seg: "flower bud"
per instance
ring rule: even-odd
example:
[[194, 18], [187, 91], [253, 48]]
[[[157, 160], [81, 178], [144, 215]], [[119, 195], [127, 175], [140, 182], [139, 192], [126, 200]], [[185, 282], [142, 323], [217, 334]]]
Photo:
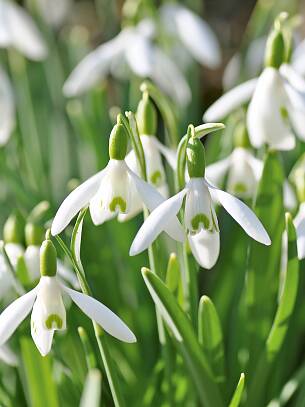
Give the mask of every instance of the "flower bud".
[[50, 238], [48, 231], [46, 235], [46, 240], [44, 240], [41, 246], [40, 251], [40, 272], [41, 276], [47, 276], [52, 277], [56, 275], [57, 267], [57, 256], [56, 249]]
[[237, 123], [237, 124], [234, 131], [234, 145], [235, 147], [248, 148], [250, 147], [250, 143], [246, 126], [244, 122], [242, 121], [241, 121]]
[[20, 214], [16, 213], [12, 214], [11, 214], [7, 220], [4, 225], [3, 234], [4, 242], [7, 243], [15, 243], [22, 244], [24, 240], [24, 225], [23, 220]]
[[275, 20], [274, 27], [268, 37], [265, 54], [265, 67], [272, 67], [278, 69], [282, 63], [286, 60], [287, 55], [286, 55], [284, 35], [283, 36], [282, 25], [283, 21], [287, 18], [287, 13], [281, 13]]
[[26, 224], [25, 229], [25, 233], [26, 245], [29, 246], [31, 245], [36, 246], [40, 246], [44, 239], [44, 228], [31, 222], [30, 222]]
[[[186, 153], [187, 165], [188, 171], [190, 178], [204, 177], [205, 171], [205, 150], [203, 145], [199, 139], [194, 137], [190, 137], [187, 144]], [[190, 129], [191, 125], [189, 128]]]
[[127, 152], [128, 138], [124, 125], [119, 122], [113, 128], [110, 135], [109, 144], [109, 153], [110, 159], [120, 160], [124, 160], [125, 157]]
[[157, 126], [157, 114], [156, 109], [149, 96], [148, 92], [144, 92], [141, 100], [138, 105], [137, 112], [136, 116], [140, 135], [144, 134], [147, 135], [155, 135]]

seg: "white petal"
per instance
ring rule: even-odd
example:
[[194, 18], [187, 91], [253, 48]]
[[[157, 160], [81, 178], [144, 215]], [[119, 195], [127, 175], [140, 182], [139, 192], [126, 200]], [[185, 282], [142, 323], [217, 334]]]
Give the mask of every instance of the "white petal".
[[165, 230], [165, 228], [168, 224], [171, 219], [174, 218], [181, 208], [183, 199], [187, 192], [187, 190], [185, 189], [167, 200], [160, 205], [154, 210], [151, 213], [145, 221], [139, 230], [131, 246], [130, 251], [131, 256], [138, 254], [148, 248], [161, 232]]
[[225, 176], [230, 166], [231, 162], [231, 155], [226, 158], [222, 160], [220, 160], [214, 163], [207, 166], [205, 170], [205, 174], [206, 178], [214, 184], [218, 186], [221, 186], [223, 182]]
[[125, 34], [123, 31], [120, 35], [100, 46], [86, 56], [74, 69], [64, 84], [63, 91], [66, 97], [75, 96], [85, 92], [104, 79], [108, 73], [113, 59], [120, 56], [124, 49], [125, 41]]
[[43, 327], [39, 320], [39, 310], [37, 306], [35, 308], [35, 302], [33, 309], [31, 317], [31, 335], [34, 342], [37, 348], [42, 356], [46, 356], [50, 352], [54, 333], [54, 329], [48, 330]]
[[61, 260], [57, 260], [57, 272], [59, 276], [67, 282], [71, 284], [71, 286], [75, 288], [75, 289], [79, 289], [80, 288], [78, 280], [74, 272], [64, 264], [63, 263]]
[[298, 257], [300, 260], [305, 258], [305, 205], [303, 202], [300, 206], [299, 210], [294, 220], [295, 228], [296, 226], [297, 241]]
[[11, 349], [8, 345], [5, 344], [0, 347], [0, 359], [10, 366], [17, 366], [18, 364], [18, 360], [16, 355]]
[[300, 91], [296, 89], [287, 82], [284, 85], [285, 90], [291, 104], [291, 107], [289, 111], [289, 106], [288, 104], [287, 108], [289, 112], [291, 109], [296, 109], [304, 113], [305, 111], [305, 93]]
[[104, 176], [106, 171], [104, 169], [93, 176], [83, 183], [70, 193], [62, 203], [58, 210], [52, 223], [51, 231], [52, 235], [56, 235], [60, 233], [70, 222], [77, 213], [83, 208], [88, 205], [89, 201], [94, 195], [97, 191], [100, 185], [101, 181]]
[[203, 116], [203, 120], [206, 122], [217, 122], [229, 115], [233, 111], [249, 101], [254, 91], [257, 84], [257, 78], [254, 78], [237, 86], [223, 95], [207, 109]]
[[235, 220], [245, 231], [249, 236], [261, 243], [266, 245], [270, 245], [271, 241], [264, 227], [260, 221], [251, 209], [241, 201], [235, 197], [226, 192], [220, 190], [216, 188], [213, 188], [220, 203], [224, 208]]
[[289, 109], [289, 118], [291, 122], [293, 128], [299, 138], [303, 141], [305, 141], [305, 124], [304, 126], [305, 118], [305, 112], [294, 108], [290, 108], [292, 109]]
[[17, 328], [30, 312], [33, 306], [36, 297], [38, 286], [37, 286], [26, 294], [20, 297], [8, 306], [0, 315], [0, 346], [2, 346], [11, 336]]
[[196, 260], [200, 266], [206, 269], [211, 269], [216, 263], [219, 256], [220, 246], [220, 239], [219, 232], [215, 231], [212, 232], [204, 230], [202, 230], [196, 234], [189, 234], [188, 239], [192, 253]]
[[153, 46], [147, 38], [140, 34], [133, 32], [131, 36], [130, 41], [128, 45], [125, 50], [126, 59], [132, 71], [137, 75], [141, 77], [146, 77], [150, 76], [152, 71], [154, 62], [153, 58]]
[[276, 69], [270, 67], [265, 68], [259, 79], [254, 93], [248, 108], [247, 117], [247, 126], [251, 143], [254, 147], [259, 148], [266, 142], [270, 147], [279, 150], [288, 150], [293, 148], [295, 144], [295, 139], [290, 129], [287, 121], [282, 116], [281, 110], [289, 105], [289, 101], [284, 88], [284, 83], [282, 77]]
[[257, 182], [259, 181], [262, 175], [263, 169], [263, 161], [255, 157], [250, 153], [248, 153], [248, 162], [252, 169]]
[[26, 249], [24, 253], [24, 258], [27, 269], [32, 281], [39, 279], [40, 275], [40, 247], [38, 246], [31, 245], [26, 248]]
[[178, 34], [181, 40], [192, 56], [200, 63], [213, 69], [218, 67], [221, 62], [221, 55], [219, 43], [215, 35], [207, 23], [198, 16], [189, 10], [183, 7], [177, 7], [177, 10], [175, 18]]
[[[151, 212], [161, 204], [165, 201], [165, 198], [152, 186], [137, 176], [134, 172], [129, 169], [129, 173], [141, 198], [145, 205], [149, 210]], [[169, 236], [175, 240], [180, 241], [184, 241], [184, 232], [182, 227], [180, 223], [177, 218], [178, 217], [173, 217], [165, 226], [164, 230]]]
[[104, 305], [95, 299], [89, 296], [68, 288], [67, 286], [62, 286], [63, 290], [67, 293], [76, 304], [86, 315], [97, 323], [107, 332], [111, 335], [122, 341], [131, 343], [136, 341], [136, 337], [123, 321], [108, 308]]
[[55, 27], [59, 27], [64, 21], [68, 16], [72, 9], [73, 1], [71, 0], [36, 0], [37, 6], [39, 7], [39, 11], [45, 21], [50, 25]]
[[286, 64], [282, 64], [280, 68], [280, 72], [281, 74], [290, 84], [292, 86], [297, 90], [301, 92], [305, 92], [305, 81], [299, 73], [290, 65]]
[[234, 54], [227, 64], [224, 70], [222, 80], [223, 87], [226, 91], [234, 87], [238, 82], [239, 77], [241, 70], [241, 57], [239, 53], [235, 54]]
[[154, 136], [152, 142], [154, 143], [161, 153], [165, 158], [168, 163], [171, 167], [171, 168], [175, 170], [177, 166], [177, 153], [176, 151], [165, 146], [155, 137]]
[[303, 40], [295, 49], [293, 53], [292, 60], [292, 65], [293, 67], [300, 75], [304, 75], [305, 73], [305, 40]]
[[46, 58], [47, 54], [47, 46], [30, 15], [26, 13], [24, 9], [16, 4], [5, 0], [1, 0], [5, 6], [5, 14], [6, 24], [9, 34], [9, 43], [16, 48], [27, 57], [34, 60], [42, 60]]
[[292, 210], [297, 207], [297, 201], [296, 196], [292, 187], [288, 181], [284, 181], [283, 188], [284, 204], [285, 208], [291, 211]]
[[7, 75], [4, 70], [0, 66], [0, 145], [6, 144], [15, 126], [15, 105], [13, 92], [10, 81]]

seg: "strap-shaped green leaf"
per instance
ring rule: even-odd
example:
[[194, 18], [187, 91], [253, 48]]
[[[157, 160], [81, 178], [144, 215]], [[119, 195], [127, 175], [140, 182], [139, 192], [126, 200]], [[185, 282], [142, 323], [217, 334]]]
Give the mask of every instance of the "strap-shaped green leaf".
[[100, 371], [97, 369], [91, 369], [88, 373], [83, 391], [80, 403], [80, 407], [98, 407], [100, 406], [101, 394], [101, 383], [102, 379]]
[[178, 342], [181, 353], [197, 388], [198, 394], [203, 405], [207, 407], [218, 407], [223, 406], [223, 403], [218, 386], [215, 381], [211, 370], [206, 359], [189, 320], [177, 303], [174, 297], [163, 282], [154, 274], [149, 269], [143, 268], [142, 273], [145, 282], [155, 304], [175, 338]]
[[231, 401], [229, 405], [229, 407], [238, 407], [240, 404], [242, 398], [244, 387], [245, 380], [245, 376], [243, 372], [240, 377], [239, 381], [236, 388]]
[[198, 334], [199, 340], [213, 372], [215, 379], [218, 383], [222, 383], [225, 381], [224, 360], [224, 352], [223, 335], [221, 326], [217, 311], [213, 303], [210, 298], [206, 296], [202, 296], [199, 303], [198, 320]]
[[265, 157], [263, 171], [261, 179], [259, 183], [256, 201], [254, 205], [254, 211], [266, 229], [270, 237], [272, 242], [271, 246], [265, 246], [253, 240], [250, 243], [246, 284], [247, 324], [250, 354], [250, 365], [253, 365], [251, 359], [257, 360], [257, 355], [264, 343], [270, 330], [272, 322], [274, 309], [274, 304], [276, 303], [279, 279], [279, 272], [281, 255], [282, 235], [284, 228], [283, 189], [284, 176], [282, 167], [278, 153], [270, 150]]
[[299, 261], [297, 255], [297, 245], [295, 228], [290, 214], [286, 214], [286, 230], [288, 245], [288, 259], [284, 282], [277, 310], [271, 330], [253, 376], [248, 395], [247, 406], [252, 407], [260, 405], [264, 402], [264, 388], [267, 384], [268, 377], [270, 373], [275, 357], [279, 353], [287, 332], [288, 328], [293, 312], [298, 290], [299, 274]]

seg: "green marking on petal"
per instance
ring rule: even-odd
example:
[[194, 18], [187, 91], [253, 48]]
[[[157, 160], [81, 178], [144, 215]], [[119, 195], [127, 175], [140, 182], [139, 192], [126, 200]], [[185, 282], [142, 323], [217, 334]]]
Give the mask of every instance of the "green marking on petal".
[[125, 213], [127, 205], [125, 200], [121, 197], [115, 197], [111, 202], [109, 205], [109, 208], [111, 212], [115, 212], [117, 210], [117, 206], [119, 208], [120, 212]]
[[205, 214], [201, 213], [199, 214], [197, 214], [191, 221], [192, 226], [193, 230], [197, 230], [200, 228], [200, 224], [202, 224], [204, 228], [205, 229], [209, 229], [210, 224], [210, 220], [209, 219]]
[[158, 185], [162, 178], [161, 172], [160, 171], [156, 171], [150, 176], [150, 180], [153, 185]]
[[54, 329], [54, 324], [57, 329], [61, 329], [63, 324], [63, 322], [61, 318], [56, 314], [50, 314], [45, 322], [46, 327], [49, 329]]
[[289, 115], [287, 110], [286, 107], [282, 106], [281, 105], [280, 112], [281, 116], [283, 120], [287, 122], [289, 118]]
[[239, 193], [243, 193], [247, 192], [247, 188], [245, 184], [241, 183], [236, 183], [234, 186], [234, 192]]

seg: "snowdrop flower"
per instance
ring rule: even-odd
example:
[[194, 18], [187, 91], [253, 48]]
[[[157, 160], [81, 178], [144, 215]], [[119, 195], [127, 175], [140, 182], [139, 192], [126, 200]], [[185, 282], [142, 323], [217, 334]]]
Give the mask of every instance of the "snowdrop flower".
[[37, 7], [39, 12], [47, 24], [56, 28], [62, 25], [65, 20], [70, 12], [73, 4], [73, 0], [36, 0]]
[[15, 127], [15, 104], [13, 91], [11, 83], [9, 78], [4, 70], [0, 66], [0, 147], [6, 144], [11, 134]]
[[0, 47], [7, 48], [12, 46], [25, 56], [30, 59], [39, 61], [45, 59], [47, 55], [47, 46], [30, 15], [19, 5], [9, 0], [0, 0]]
[[11, 336], [17, 328], [32, 310], [31, 317], [31, 335], [36, 345], [42, 356], [46, 355], [50, 352], [54, 333], [57, 330], [66, 330], [66, 312], [63, 300], [63, 295], [70, 297], [75, 304], [90, 318], [100, 325], [107, 332], [113, 336], [123, 341], [131, 343], [136, 341], [135, 336], [125, 324], [112, 311], [92, 297], [71, 289], [60, 283], [57, 277], [56, 254], [56, 250], [52, 242], [47, 236], [40, 249], [40, 269], [41, 277], [37, 286], [29, 292], [17, 299], [4, 310], [0, 316], [0, 346], [2, 346]]
[[269, 37], [266, 49], [266, 66], [259, 78], [252, 79], [234, 88], [225, 94], [212, 105], [205, 113], [203, 117], [205, 121], [215, 121], [221, 119], [240, 106], [250, 101], [247, 113], [247, 126], [251, 143], [257, 149], [266, 143], [271, 148], [278, 150], [289, 150], [294, 148], [295, 144], [295, 138], [291, 128], [290, 123], [300, 138], [305, 141], [305, 130], [303, 125], [303, 121], [305, 116], [305, 81], [294, 70], [289, 64], [283, 62], [285, 59], [285, 48], [283, 36], [281, 30], [276, 26], [274, 30]]
[[186, 153], [187, 157], [187, 166], [190, 179], [186, 184], [184, 189], [157, 207], [148, 217], [138, 232], [130, 248], [130, 255], [135, 255], [146, 249], [164, 229], [171, 218], [177, 214], [182, 207], [185, 197], [184, 222], [184, 226], [187, 232], [189, 244], [193, 254], [198, 263], [203, 267], [209, 269], [215, 264], [219, 255], [220, 244], [218, 223], [214, 207], [213, 200], [217, 200], [226, 210], [240, 225], [250, 237], [266, 245], [270, 245], [271, 243], [269, 236], [261, 223], [250, 209], [242, 202], [233, 196], [226, 192], [222, 191], [209, 183], [204, 177], [205, 167], [205, 157], [204, 148], [199, 139], [192, 136], [188, 142]]
[[[57, 212], [53, 221], [51, 231], [53, 235], [59, 234], [69, 223], [80, 210], [88, 205], [93, 223], [98, 225], [119, 215], [131, 217], [138, 211], [139, 199], [151, 211], [165, 199], [162, 196], [156, 189], [136, 175], [128, 166], [125, 161], [128, 137], [124, 126], [118, 118], [118, 122], [114, 127], [110, 135], [109, 148], [109, 153], [110, 159], [105, 169], [101, 171], [76, 188], [63, 202]], [[177, 218], [166, 227], [168, 234], [178, 240], [183, 240], [184, 235]]]
[[160, 8], [161, 20], [165, 29], [175, 39], [179, 39], [181, 43], [195, 60], [201, 64], [212, 69], [219, 67], [221, 60], [221, 53], [218, 41], [215, 35], [207, 23], [197, 15], [185, 7], [177, 4], [165, 4]]
[[182, 74], [171, 59], [159, 48], [153, 44], [152, 40], [154, 35], [154, 26], [151, 20], [144, 20], [134, 27], [126, 27], [115, 37], [111, 40], [101, 45], [85, 57], [76, 67], [72, 72], [66, 81], [63, 88], [64, 94], [68, 97], [77, 96], [87, 91], [101, 81], [106, 78], [109, 73], [121, 77], [122, 73], [125, 77], [126, 66], [136, 75], [142, 78], [150, 77], [164, 92], [170, 95], [173, 99], [183, 106], [189, 103], [191, 96], [190, 89], [185, 79]]
[[[160, 143], [155, 135], [157, 128], [157, 113], [153, 104], [150, 100], [147, 92], [143, 92], [143, 97], [138, 106], [137, 113], [137, 121], [145, 158], [147, 178], [149, 183], [157, 189], [163, 197], [168, 198], [168, 183], [167, 185], [165, 170], [162, 161], [162, 154], [173, 169], [176, 169], [176, 152]], [[126, 162], [129, 168], [140, 177], [140, 171], [134, 150], [131, 150], [126, 157]], [[119, 215], [119, 220], [124, 221], [142, 211], [143, 204], [139, 196], [138, 205], [129, 215]]]

